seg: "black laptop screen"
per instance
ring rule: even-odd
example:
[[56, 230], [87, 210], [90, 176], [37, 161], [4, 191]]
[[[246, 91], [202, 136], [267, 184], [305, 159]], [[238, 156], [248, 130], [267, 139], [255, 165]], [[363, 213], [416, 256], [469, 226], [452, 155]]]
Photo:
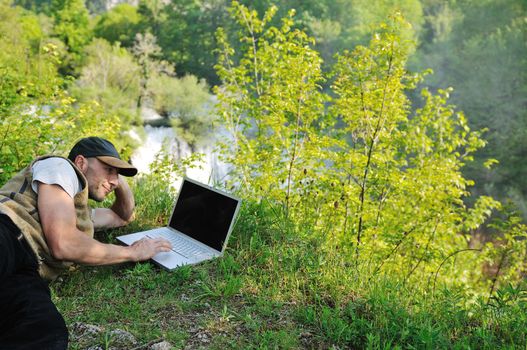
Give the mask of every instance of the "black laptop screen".
[[222, 194], [188, 181], [184, 180], [169, 226], [217, 250], [221, 251], [237, 207], [238, 201]]

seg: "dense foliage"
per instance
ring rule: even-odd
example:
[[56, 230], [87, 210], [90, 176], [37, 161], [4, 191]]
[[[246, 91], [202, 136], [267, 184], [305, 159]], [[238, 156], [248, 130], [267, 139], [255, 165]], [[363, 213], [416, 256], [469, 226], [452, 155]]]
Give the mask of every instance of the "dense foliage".
[[[526, 67], [527, 48], [525, 36], [527, 29], [527, 7], [525, 2], [502, 0], [496, 1], [472, 1], [450, 2], [434, 1], [428, 9], [428, 18], [436, 18], [429, 22], [423, 33], [421, 48], [414, 59], [414, 65], [423, 68], [433, 68], [435, 72], [434, 76], [430, 77], [428, 85], [434, 89], [444, 86], [453, 86], [452, 102], [465, 111], [473, 126], [487, 129], [485, 136], [489, 144], [476, 154], [476, 163], [466, 169], [465, 173], [476, 181], [475, 192], [488, 194], [501, 199], [511, 199], [525, 214], [527, 208], [525, 203], [527, 183], [525, 183], [525, 163], [522, 159], [526, 151], [525, 134], [527, 117], [525, 107], [527, 100], [527, 78]], [[499, 164], [489, 169], [480, 166], [488, 158], [496, 158]]]
[[[19, 8], [13, 8], [5, 0], [0, 5], [0, 52], [0, 69], [1, 73], [0, 88], [1, 99], [0, 106], [0, 183], [4, 183], [13, 173], [19, 170], [36, 156], [54, 152], [61, 153], [70, 148], [73, 142], [82, 134], [98, 134], [113, 138], [117, 136], [120, 124], [114, 115], [108, 114], [94, 101], [74, 105], [75, 100], [61, 87], [65, 80], [58, 74], [58, 58], [57, 45], [52, 41], [47, 40], [36, 16]], [[95, 118], [99, 114], [100, 120]]]
[[[419, 0], [371, 1], [338, 1], [328, 0], [306, 1], [288, 0], [280, 2], [277, 15], [270, 20], [273, 26], [280, 26], [279, 20], [292, 8], [297, 12], [294, 27], [304, 31], [316, 40], [314, 48], [323, 60], [322, 70], [328, 72], [335, 62], [335, 54], [368, 43], [373, 29], [395, 10], [399, 10], [412, 25], [402, 32], [405, 38], [414, 38], [417, 44], [409, 58], [408, 65], [417, 71], [432, 68], [435, 74], [422, 83], [433, 92], [453, 86], [450, 102], [465, 113], [470, 124], [481, 130], [486, 129], [485, 138], [490, 145], [475, 153], [476, 162], [463, 167], [463, 174], [476, 181], [471, 193], [490, 195], [503, 201], [511, 200], [526, 217], [523, 155], [525, 148], [525, 99], [527, 46], [525, 42], [526, 11], [525, 2], [518, 0], [463, 0], [459, 1]], [[165, 61], [178, 69], [168, 77], [192, 75], [212, 86], [221, 83], [214, 69], [218, 44], [214, 33], [218, 27], [223, 27], [227, 35], [235, 39], [235, 29], [228, 13], [230, 0], [173, 1], [141, 0], [137, 6], [127, 3], [116, 4], [105, 0], [11, 0], [18, 4], [39, 14], [31, 20], [40, 25], [41, 37], [52, 38], [57, 47], [56, 52], [60, 61], [58, 67], [60, 74], [79, 77], [82, 73], [86, 53], [84, 49], [96, 37], [130, 50], [136, 45], [136, 35], [148, 33], [155, 37], [159, 50], [153, 59]], [[243, 2], [261, 13], [275, 2], [267, 0]], [[409, 92], [414, 109], [421, 103], [420, 95]], [[496, 159], [498, 164], [488, 168], [483, 165], [488, 158]], [[142, 90], [147, 90], [149, 77], [145, 75], [140, 85]], [[119, 110], [118, 114], [139, 115], [134, 108], [128, 111]], [[234, 39], [231, 44], [236, 52], [240, 52], [241, 44]], [[190, 140], [194, 138], [191, 131], [184, 129]], [[184, 125], [176, 117], [172, 117], [173, 123]], [[329, 87], [331, 81], [325, 81], [325, 87]]]
[[[217, 90], [220, 114], [232, 135], [223, 146], [223, 153], [227, 162], [234, 165], [234, 183], [239, 183], [242, 193], [247, 197], [279, 203], [285, 210], [285, 220], [301, 230], [311, 227], [311, 234], [322, 234], [327, 248], [346, 255], [360, 273], [375, 274], [383, 271], [399, 275], [405, 283], [413, 280], [419, 283], [439, 280], [487, 291], [495, 282], [492, 275], [486, 275], [481, 267], [485, 258], [505, 267], [492, 258], [501, 247], [501, 243], [485, 245], [471, 241], [471, 232], [481, 225], [499, 203], [489, 197], [479, 197], [470, 209], [464, 204], [471, 181], [464, 178], [460, 169], [484, 143], [478, 132], [471, 131], [464, 116], [447, 103], [448, 89], [435, 94], [423, 89], [423, 106], [410, 116], [411, 104], [406, 95], [423, 79], [422, 75], [408, 72], [405, 68], [411, 46], [403, 34], [406, 24], [397, 14], [374, 35], [369, 47], [359, 46], [352, 52], [339, 55], [331, 77], [333, 83], [329, 92], [323, 91], [321, 61], [308, 36], [293, 26], [292, 13], [282, 20], [281, 28], [268, 25], [276, 10], [272, 8], [260, 19], [246, 7], [235, 3], [232, 12], [241, 28], [240, 42], [245, 43], [242, 56], [238, 59], [220, 31], [219, 41], [222, 45], [218, 74], [223, 80], [222, 88]], [[525, 252], [525, 227], [517, 222], [514, 226], [516, 236], [505, 245], [510, 249], [506, 254], [514, 263], [508, 265], [511, 280], [520, 280], [525, 272], [525, 258], [512, 258], [512, 250], [521, 255]]]
[[[52, 152], [63, 154], [81, 137], [96, 134], [113, 139], [125, 157], [129, 156], [138, 139], [132, 137], [129, 130], [141, 135], [143, 123], [140, 115], [144, 108], [153, 108], [166, 119], [165, 124], [177, 127], [191, 147], [198, 145], [210, 132], [210, 116], [206, 113], [205, 105], [210, 99], [207, 83], [190, 75], [180, 79], [175, 76], [173, 64], [162, 59], [161, 50], [152, 34], [136, 33], [135, 29], [129, 31], [131, 47], [125, 48], [118, 41], [112, 40], [113, 44], [102, 38], [93, 37], [94, 33], [99, 33], [99, 26], [92, 31], [89, 14], [83, 1], [58, 0], [48, 3], [32, 3], [43, 12], [38, 14], [13, 5], [11, 0], [1, 0], [0, 5], [0, 73], [0, 134], [2, 138], [0, 142], [0, 184], [36, 156]], [[100, 22], [109, 27], [116, 21], [110, 18]], [[127, 20], [134, 21], [133, 17], [126, 15]]]

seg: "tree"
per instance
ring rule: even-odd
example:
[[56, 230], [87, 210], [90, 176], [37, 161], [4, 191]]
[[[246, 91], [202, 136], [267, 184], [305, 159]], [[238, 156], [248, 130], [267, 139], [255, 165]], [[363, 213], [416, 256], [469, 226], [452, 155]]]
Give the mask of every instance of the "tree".
[[142, 16], [143, 20], [142, 27], [142, 32], [150, 32], [154, 37], [158, 38], [161, 33], [161, 26], [166, 19], [166, 16], [163, 10], [165, 9], [165, 2], [161, 0], [141, 0], [139, 3], [138, 13]]
[[72, 52], [76, 53], [80, 53], [82, 49], [91, 39], [91, 33], [89, 27], [89, 13], [85, 6], [84, 0], [52, 0], [52, 11], [55, 22], [54, 32], [63, 41]]
[[[285, 226], [322, 237], [327, 248], [344, 255], [358, 273], [375, 274], [382, 270], [401, 277], [403, 283], [420, 283], [453, 256], [457, 256], [451, 277], [480, 265], [479, 255], [461, 253], [476, 250], [468, 247], [470, 232], [481, 225], [499, 203], [489, 197], [479, 197], [471, 209], [462, 202], [469, 194], [468, 189], [472, 182], [464, 178], [461, 169], [484, 144], [479, 132], [471, 131], [463, 114], [447, 103], [451, 90], [441, 90], [437, 95], [423, 89], [424, 105], [412, 114], [407, 92], [415, 89], [424, 76], [406, 71], [406, 63], [413, 46], [407, 35], [408, 25], [397, 12], [375, 31], [368, 46], [358, 46], [351, 52], [344, 52], [338, 56], [331, 78], [334, 82], [328, 95], [321, 89], [324, 79], [318, 54], [313, 48], [313, 41], [302, 31], [294, 30], [292, 14], [282, 20], [282, 27], [269, 26], [276, 9], [271, 8], [260, 19], [256, 13], [234, 2], [231, 13], [241, 28], [239, 40], [245, 45], [239, 59], [220, 31], [219, 42], [223, 44], [217, 73], [223, 80], [222, 88], [217, 88], [219, 113], [231, 134], [230, 142], [223, 145], [223, 157], [233, 166], [232, 181], [247, 198], [269, 201], [280, 206], [285, 214]], [[473, 281], [483, 277], [475, 271]], [[452, 282], [446, 275], [441, 280]]]
[[164, 74], [157, 74], [152, 77], [149, 87], [153, 97], [153, 105], [158, 113], [171, 119], [171, 125], [181, 139], [187, 142], [193, 153], [196, 151], [197, 146], [204, 143], [213, 130], [212, 122], [214, 118], [210, 106], [212, 97], [209, 93], [209, 88], [204, 80], [198, 80], [195, 76], [187, 75], [181, 78], [178, 78]]
[[140, 81], [140, 90], [137, 102], [137, 108], [152, 106], [153, 100], [150, 88], [150, 81], [154, 75], [163, 73], [170, 75], [174, 74], [174, 69], [172, 65], [165, 61], [161, 60], [161, 48], [158, 46], [156, 37], [150, 33], [144, 33], [146, 34], [137, 33], [135, 39], [134, 45], [132, 48], [132, 52], [138, 63], [141, 68]]
[[123, 47], [131, 47], [135, 39], [135, 34], [140, 31], [142, 18], [137, 9], [137, 7], [126, 3], [122, 3], [117, 5], [107, 12], [103, 13], [98, 19], [94, 28], [94, 35], [97, 37], [103, 38], [111, 43], [120, 42]]
[[39, 21], [31, 14], [11, 5], [9, 1], [1, 0], [0, 5], [0, 167], [0, 185], [35, 157], [49, 153], [64, 154], [79, 137], [96, 134], [114, 139], [121, 128], [117, 118], [110, 114], [99, 120], [97, 116], [103, 114], [101, 107], [93, 102], [78, 103], [63, 89], [64, 81], [57, 72], [59, 64], [57, 46], [44, 33], [38, 25]]
[[218, 80], [213, 67], [216, 61], [215, 52], [217, 45], [214, 33], [217, 27], [227, 25], [228, 19], [226, 9], [227, 5], [225, 0], [205, 0], [199, 1], [188, 0], [171, 3], [163, 8], [164, 20], [160, 25], [159, 34], [159, 44], [162, 48], [164, 58], [176, 65], [179, 76], [190, 74], [207, 80], [210, 85], [218, 84]]
[[[328, 69], [334, 62], [333, 57], [337, 52], [341, 52], [346, 49], [351, 51], [357, 44], [366, 44], [371, 36], [372, 32], [387, 16], [395, 11], [401, 12], [412, 25], [412, 29], [405, 29], [403, 34], [410, 39], [420, 28], [423, 22], [421, 0], [386, 0], [378, 1], [352, 0], [308, 1], [288, 0], [281, 1], [276, 18], [270, 21], [272, 25], [279, 25], [278, 19], [286, 15], [287, 10], [294, 9], [296, 13], [294, 26], [298, 29], [305, 31], [316, 40], [316, 48], [323, 58], [325, 63], [324, 70]], [[261, 13], [275, 2], [273, 1], [262, 0], [241, 2]]]
[[136, 105], [140, 90], [139, 82], [140, 68], [131, 54], [117, 43], [111, 45], [103, 39], [95, 39], [84, 50], [84, 64], [80, 72], [80, 76], [71, 89], [73, 94], [81, 101], [97, 101], [109, 113], [113, 113], [119, 116], [123, 125], [136, 125], [140, 124]]
[[0, 69], [1, 73], [0, 86], [0, 113], [10, 113], [17, 106], [26, 105], [35, 100], [43, 102], [55, 93], [60, 80], [56, 70], [57, 56], [56, 46], [50, 44], [44, 34], [36, 16], [17, 7], [12, 7], [9, 1], [3, 0], [0, 3], [0, 53]]
[[317, 169], [323, 160], [313, 157], [322, 142], [317, 127], [324, 109], [325, 96], [320, 92], [320, 85], [323, 81], [321, 70], [321, 60], [311, 46], [314, 42], [303, 32], [292, 29], [293, 10], [284, 20], [281, 27], [267, 27], [278, 8], [272, 6], [260, 20], [255, 12], [235, 2], [230, 12], [242, 29], [242, 57], [235, 64], [234, 51], [220, 30], [218, 41], [223, 45], [217, 70], [224, 84], [215, 90], [220, 102], [219, 114], [223, 117], [234, 143], [224, 145], [225, 158], [235, 166], [236, 179], [241, 181], [242, 191], [253, 197], [267, 196], [284, 204], [287, 211], [299, 198], [298, 186], [302, 186], [303, 169]]
[[[526, 69], [527, 46], [525, 44], [525, 33], [527, 29], [525, 19], [526, 8], [524, 3], [515, 0], [483, 1], [464, 0], [459, 2], [428, 1], [425, 7], [427, 13], [421, 45], [413, 64], [415, 68], [431, 67], [436, 73], [425, 82], [432, 91], [444, 86], [451, 86], [455, 88], [452, 97], [453, 103], [466, 112], [470, 122], [478, 128], [488, 128], [486, 136], [489, 145], [477, 154], [477, 162], [465, 168], [466, 175], [476, 180], [475, 193], [488, 194], [501, 199], [510, 198], [522, 209], [524, 217], [527, 213], [526, 199], [525, 165], [520, 159], [525, 151], [525, 131], [526, 116], [525, 111], [527, 78]], [[483, 166], [488, 158], [495, 158], [500, 163], [490, 170]]]

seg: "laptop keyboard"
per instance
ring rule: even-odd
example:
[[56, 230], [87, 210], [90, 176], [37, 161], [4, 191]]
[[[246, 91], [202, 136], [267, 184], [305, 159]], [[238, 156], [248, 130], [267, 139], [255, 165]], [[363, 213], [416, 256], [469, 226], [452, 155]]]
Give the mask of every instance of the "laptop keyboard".
[[158, 230], [148, 233], [148, 237], [153, 238], [163, 238], [167, 240], [171, 243], [173, 251], [187, 258], [198, 256], [206, 253], [206, 251], [198, 245], [177, 235], [176, 235], [169, 231], [165, 230]]

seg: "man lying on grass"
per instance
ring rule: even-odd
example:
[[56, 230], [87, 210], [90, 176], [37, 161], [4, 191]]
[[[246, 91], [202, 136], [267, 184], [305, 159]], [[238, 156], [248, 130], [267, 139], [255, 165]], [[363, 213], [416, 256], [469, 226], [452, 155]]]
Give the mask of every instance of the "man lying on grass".
[[[66, 349], [68, 344], [68, 333], [64, 320], [52, 302], [47, 282], [53, 280], [73, 262], [90, 265], [102, 265], [133, 261], [143, 261], [149, 259], [159, 252], [169, 251], [171, 247], [169, 242], [163, 239], [144, 239], [128, 247], [100, 243], [93, 238], [94, 229], [124, 226], [132, 219], [135, 204], [132, 192], [123, 176], [134, 176], [138, 170], [121, 159], [113, 144], [103, 138], [89, 137], [80, 140], [72, 149], [67, 159], [56, 156], [39, 157], [0, 188], [0, 349]], [[111, 208], [91, 209], [88, 204], [88, 198], [101, 202], [111, 191], [115, 191], [115, 200]]]

